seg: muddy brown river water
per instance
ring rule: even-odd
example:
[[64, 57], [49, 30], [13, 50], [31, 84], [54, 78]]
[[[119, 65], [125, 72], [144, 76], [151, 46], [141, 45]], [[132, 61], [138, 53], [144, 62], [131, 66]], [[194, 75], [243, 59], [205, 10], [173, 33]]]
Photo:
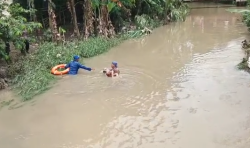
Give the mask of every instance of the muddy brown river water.
[[[240, 20], [240, 16], [226, 12], [225, 8], [210, 8], [208, 9], [193, 9], [185, 22], [181, 23], [175, 23], [156, 29], [153, 34], [143, 39], [127, 41], [109, 52], [100, 56], [87, 60], [86, 65], [97, 68], [95, 72], [80, 71], [79, 76], [65, 77], [57, 83], [53, 89], [35, 98], [35, 102], [28, 102], [22, 107], [10, 111], [7, 107], [0, 110], [0, 148], [250, 148], [250, 74], [237, 70], [235, 66], [239, 63], [244, 55], [240, 43], [248, 34], [247, 30]], [[110, 65], [112, 60], [117, 60], [122, 74], [120, 78], [109, 79], [100, 74], [99, 70]], [[2, 93], [0, 97], [8, 97], [8, 93]]]

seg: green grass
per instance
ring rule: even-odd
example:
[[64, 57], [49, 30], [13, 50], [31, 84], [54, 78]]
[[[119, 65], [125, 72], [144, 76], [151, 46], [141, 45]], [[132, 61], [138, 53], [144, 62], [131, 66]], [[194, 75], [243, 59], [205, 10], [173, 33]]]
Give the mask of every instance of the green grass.
[[117, 45], [127, 38], [125, 37], [116, 38], [110, 39], [101, 38], [97, 38], [91, 38], [86, 41], [70, 42], [66, 43], [64, 46], [48, 42], [41, 44], [35, 53], [28, 56], [21, 60], [10, 68], [12, 73], [16, 72], [15, 77], [13, 80], [14, 91], [15, 89], [20, 97], [21, 96], [24, 101], [32, 99], [36, 95], [40, 94], [49, 89], [53, 81], [55, 81], [57, 77], [50, 73], [52, 67], [59, 64], [71, 62], [73, 55], [79, 55], [82, 57], [87, 58], [92, 57], [98, 55], [107, 51], [111, 48]]

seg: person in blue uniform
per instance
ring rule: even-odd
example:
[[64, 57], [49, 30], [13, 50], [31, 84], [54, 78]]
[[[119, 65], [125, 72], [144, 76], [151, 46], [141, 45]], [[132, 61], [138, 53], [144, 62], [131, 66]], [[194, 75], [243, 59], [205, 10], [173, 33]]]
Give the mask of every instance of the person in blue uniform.
[[79, 68], [89, 71], [95, 70], [92, 68], [90, 68], [83, 65], [79, 63], [79, 61], [80, 57], [77, 55], [76, 54], [73, 58], [73, 61], [72, 61], [65, 66], [65, 69], [70, 68], [69, 72], [67, 73], [70, 75], [77, 75], [78, 73]]

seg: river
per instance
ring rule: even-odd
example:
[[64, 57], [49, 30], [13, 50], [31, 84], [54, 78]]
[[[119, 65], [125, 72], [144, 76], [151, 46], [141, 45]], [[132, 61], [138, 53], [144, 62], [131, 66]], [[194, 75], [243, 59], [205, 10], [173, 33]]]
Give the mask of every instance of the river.
[[[88, 72], [81, 70], [78, 76], [72, 77], [66, 76], [56, 84], [51, 90], [37, 97], [32, 101], [19, 108], [10, 110], [6, 107], [0, 111], [0, 148], [154, 148], [250, 148], [250, 77], [248, 73], [237, 70], [236, 66], [241, 60], [244, 54], [241, 48], [241, 41], [247, 37], [249, 33], [240, 20], [240, 15], [229, 13], [223, 8], [208, 8], [206, 9], [193, 9], [185, 22], [175, 23], [155, 29], [153, 34], [142, 39], [127, 41], [104, 54], [86, 61], [86, 65], [98, 69], [94, 72]], [[121, 71], [121, 77], [112, 79], [103, 76], [99, 71], [104, 67], [108, 67], [113, 60], [117, 60]], [[8, 93], [1, 95], [7, 97]]]

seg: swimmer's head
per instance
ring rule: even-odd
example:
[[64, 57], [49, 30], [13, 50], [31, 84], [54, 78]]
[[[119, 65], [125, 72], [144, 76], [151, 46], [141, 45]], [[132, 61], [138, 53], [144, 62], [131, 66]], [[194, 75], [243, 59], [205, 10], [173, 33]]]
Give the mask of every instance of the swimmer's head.
[[115, 61], [113, 61], [111, 65], [112, 68], [117, 68], [118, 67], [118, 63]]
[[73, 58], [74, 61], [79, 61], [80, 57], [81, 56], [75, 55]]

